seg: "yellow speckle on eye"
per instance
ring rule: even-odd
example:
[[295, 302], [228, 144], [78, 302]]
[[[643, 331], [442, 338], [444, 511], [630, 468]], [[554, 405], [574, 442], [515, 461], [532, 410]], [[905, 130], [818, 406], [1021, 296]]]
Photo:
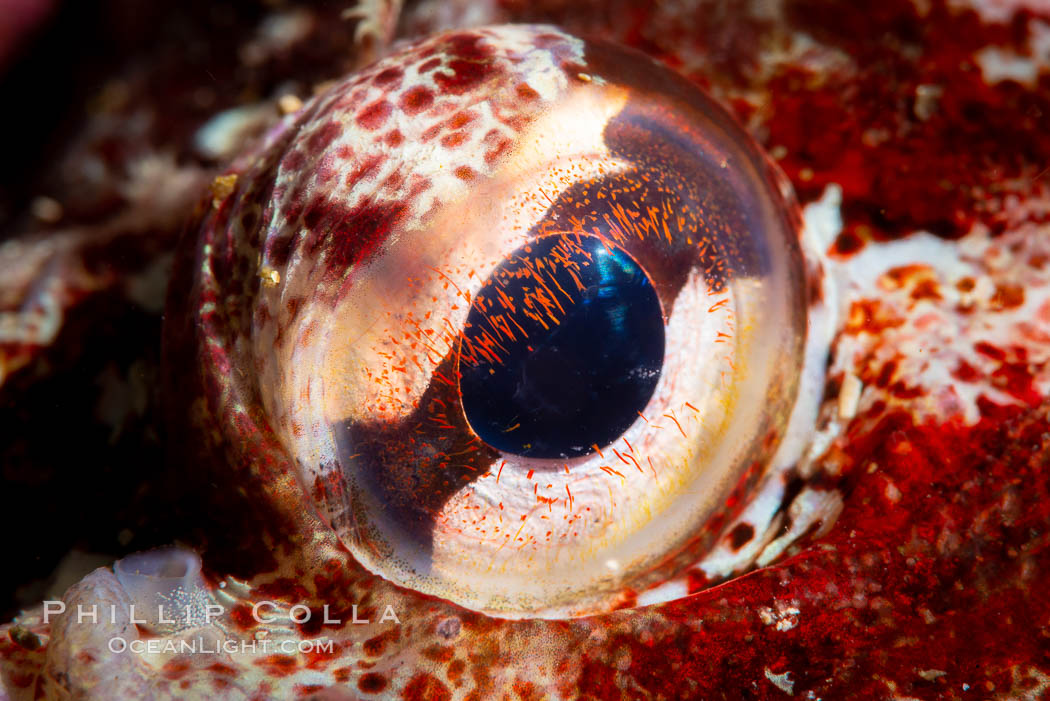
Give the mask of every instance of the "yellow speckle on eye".
[[303, 103], [301, 99], [295, 95], [291, 94], [282, 95], [278, 100], [278, 107], [281, 113], [284, 115], [292, 114], [299, 111], [302, 107]]
[[218, 208], [223, 202], [227, 198], [233, 193], [238, 178], [237, 174], [218, 175], [211, 183], [210, 189], [213, 207]]
[[268, 287], [273, 287], [280, 283], [280, 273], [275, 269], [268, 266], [263, 266], [259, 272], [259, 276], [262, 280], [264, 285]]

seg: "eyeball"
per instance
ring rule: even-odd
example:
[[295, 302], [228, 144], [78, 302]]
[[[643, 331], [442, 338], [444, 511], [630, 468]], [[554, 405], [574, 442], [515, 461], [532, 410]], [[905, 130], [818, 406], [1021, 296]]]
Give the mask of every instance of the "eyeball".
[[440, 35], [404, 50], [331, 87], [273, 131], [204, 223], [210, 247], [200, 280], [218, 308], [234, 299], [243, 306], [237, 352], [249, 370], [268, 424], [295, 462], [299, 483], [326, 522], [363, 566], [398, 584], [498, 616], [566, 616], [605, 610], [697, 562], [758, 480], [783, 434], [797, 391], [806, 327], [806, 303], [794, 205], [761, 150], [723, 109], [689, 83], [640, 54], [539, 26], [504, 26]]

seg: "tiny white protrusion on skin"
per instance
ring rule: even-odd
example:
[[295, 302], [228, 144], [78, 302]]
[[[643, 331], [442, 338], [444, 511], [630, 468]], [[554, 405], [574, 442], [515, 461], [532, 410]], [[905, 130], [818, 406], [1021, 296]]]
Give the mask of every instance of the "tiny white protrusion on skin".
[[857, 376], [851, 372], [847, 372], [843, 379], [841, 388], [838, 399], [838, 413], [840, 420], [847, 421], [853, 418], [856, 414], [863, 388], [863, 384]]

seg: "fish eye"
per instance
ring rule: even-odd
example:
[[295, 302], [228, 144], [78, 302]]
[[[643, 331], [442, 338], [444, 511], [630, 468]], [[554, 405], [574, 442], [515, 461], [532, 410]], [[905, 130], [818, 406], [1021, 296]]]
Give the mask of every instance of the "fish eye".
[[[268, 136], [268, 141], [204, 222], [208, 244], [226, 251], [225, 271], [255, 266], [240, 294], [252, 298], [239, 351], [253, 369], [267, 422], [294, 460], [300, 483], [323, 519], [364, 566], [397, 584], [499, 616], [574, 616], [614, 608], [628, 591], [643, 590], [680, 573], [709, 550], [761, 478], [783, 436], [798, 392], [806, 332], [806, 295], [795, 205], [760, 149], [722, 108], [683, 79], [640, 54], [600, 42], [585, 42], [548, 27], [496, 27], [427, 39], [332, 87]], [[227, 289], [220, 269], [203, 266], [203, 286]]]

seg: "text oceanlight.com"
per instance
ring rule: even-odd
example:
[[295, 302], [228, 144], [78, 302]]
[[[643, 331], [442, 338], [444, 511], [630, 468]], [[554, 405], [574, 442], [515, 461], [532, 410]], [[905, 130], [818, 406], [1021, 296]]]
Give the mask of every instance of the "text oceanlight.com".
[[[159, 605], [155, 608], [143, 605], [137, 612], [135, 605], [78, 605], [74, 608], [56, 600], [44, 602], [43, 621], [50, 624], [53, 618], [63, 615], [75, 620], [78, 625], [120, 625], [130, 623], [163, 634], [144, 638], [116, 636], [109, 639], [108, 650], [115, 654], [129, 652], [140, 655], [183, 654], [283, 654], [288, 655], [318, 653], [334, 654], [334, 641], [328, 639], [304, 639], [280, 636], [275, 638], [258, 636], [252, 640], [223, 639], [208, 634], [206, 627], [227, 614], [225, 607], [215, 603], [200, 604], [183, 607]], [[302, 625], [313, 619], [320, 619], [321, 624], [331, 626], [393, 623], [400, 624], [400, 620], [392, 607], [387, 604], [379, 618], [374, 618], [378, 611], [371, 607], [359, 609], [358, 605], [343, 606], [333, 612], [328, 604], [318, 609], [301, 604], [289, 606], [270, 601], [258, 601], [250, 609], [251, 618], [259, 625], [276, 624], [279, 629], [286, 622]], [[182, 635], [169, 636], [178, 631], [185, 631]]]
[[278, 653], [291, 655], [296, 654], [322, 653], [329, 654], [334, 653], [334, 641], [328, 639], [308, 640], [229, 640], [221, 641], [199, 637], [195, 639], [138, 639], [128, 640], [119, 636], [110, 639], [108, 646], [110, 651], [117, 654], [129, 651], [135, 654], [215, 654], [219, 653], [234, 654], [265, 654]]

